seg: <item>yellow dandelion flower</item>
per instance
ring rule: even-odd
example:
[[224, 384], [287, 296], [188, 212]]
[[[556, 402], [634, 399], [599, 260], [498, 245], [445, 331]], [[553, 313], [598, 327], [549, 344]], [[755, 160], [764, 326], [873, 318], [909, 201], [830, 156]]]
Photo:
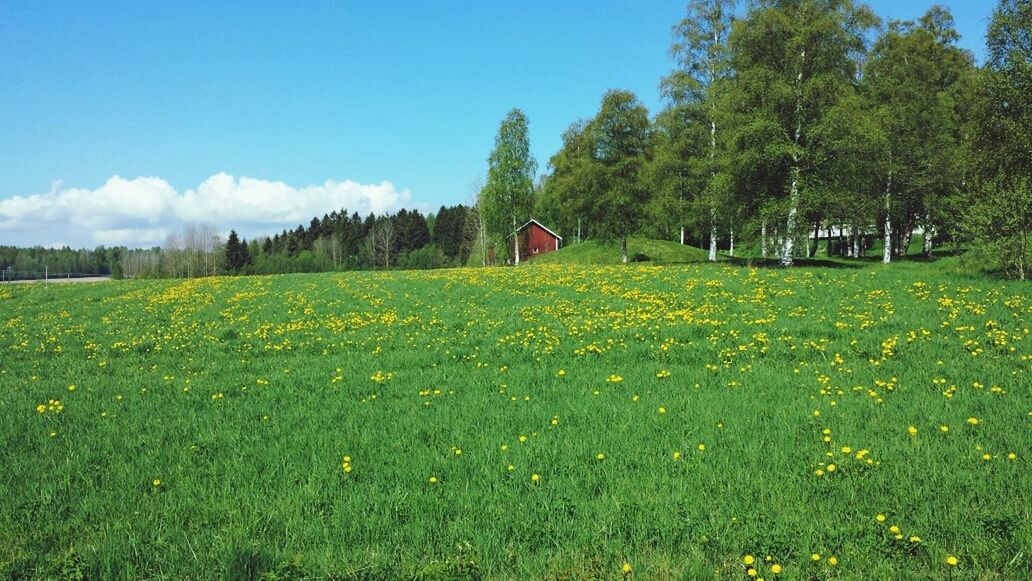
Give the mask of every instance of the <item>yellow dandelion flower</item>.
[[946, 557], [945, 561], [948, 566], [953, 567], [957, 566], [959, 562], [958, 558], [954, 555], [950, 555]]

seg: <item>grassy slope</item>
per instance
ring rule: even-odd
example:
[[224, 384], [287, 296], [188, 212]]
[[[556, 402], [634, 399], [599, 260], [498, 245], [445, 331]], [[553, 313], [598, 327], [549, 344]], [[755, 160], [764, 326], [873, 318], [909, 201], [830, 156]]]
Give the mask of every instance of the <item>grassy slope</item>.
[[[781, 579], [946, 578], [945, 555], [961, 557], [953, 578], [1026, 578], [1032, 535], [1031, 417], [1032, 301], [1026, 284], [952, 278], [933, 265], [907, 264], [850, 269], [751, 270], [721, 265], [598, 267], [548, 266], [420, 272], [383, 272], [41, 286], [0, 286], [0, 568], [0, 577], [45, 577], [80, 568], [92, 578], [281, 575], [455, 577], [465, 573], [524, 578], [544, 575], [618, 579], [625, 560], [641, 578], [745, 578], [742, 555], [772, 556], [785, 567]], [[893, 523], [922, 542], [896, 541], [887, 530]], [[35, 411], [51, 398], [62, 401], [62, 413]], [[352, 473], [341, 470], [344, 455], [351, 456]]]
[[[592, 240], [567, 246], [557, 251], [536, 257], [527, 263], [548, 264], [619, 264], [621, 259], [619, 243], [614, 241], [606, 242]], [[703, 262], [707, 257], [706, 251], [692, 246], [682, 245], [675, 242], [643, 238], [628, 238], [628, 256], [632, 257], [639, 253], [649, 256], [650, 262], [663, 264]]]

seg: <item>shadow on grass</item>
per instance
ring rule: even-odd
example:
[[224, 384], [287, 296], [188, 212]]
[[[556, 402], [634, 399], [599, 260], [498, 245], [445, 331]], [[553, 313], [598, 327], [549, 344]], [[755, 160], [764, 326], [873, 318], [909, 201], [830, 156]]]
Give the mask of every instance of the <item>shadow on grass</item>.
[[[849, 261], [832, 259], [810, 258], [796, 258], [794, 261], [794, 266], [835, 269], [858, 269], [863, 268], [870, 263], [862, 259]], [[725, 262], [733, 265], [757, 268], [782, 268], [779, 260], [770, 258], [730, 257], [724, 257]]]

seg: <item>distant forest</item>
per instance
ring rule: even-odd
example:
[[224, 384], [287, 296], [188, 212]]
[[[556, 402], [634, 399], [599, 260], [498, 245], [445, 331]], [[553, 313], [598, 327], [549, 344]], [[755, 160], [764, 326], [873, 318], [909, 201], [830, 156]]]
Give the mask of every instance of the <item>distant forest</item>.
[[401, 210], [394, 214], [361, 216], [344, 210], [313, 218], [308, 226], [301, 225], [274, 235], [244, 240], [233, 230], [225, 241], [213, 225], [190, 225], [168, 236], [163, 246], [146, 249], [101, 246], [91, 250], [32, 248], [0, 246], [0, 275], [5, 279], [52, 277], [95, 275], [108, 275], [118, 278], [192, 277], [225, 274], [267, 274], [387, 268], [427, 269], [487, 263], [489, 258], [479, 241], [482, 231], [477, 209], [461, 205], [442, 207], [436, 212], [424, 215], [417, 210]]

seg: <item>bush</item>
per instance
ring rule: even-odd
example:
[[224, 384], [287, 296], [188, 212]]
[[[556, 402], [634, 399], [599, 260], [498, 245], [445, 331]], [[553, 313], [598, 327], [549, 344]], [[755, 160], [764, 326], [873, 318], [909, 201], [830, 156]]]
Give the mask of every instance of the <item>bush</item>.
[[631, 262], [647, 262], [651, 260], [649, 256], [642, 253], [635, 253], [630, 259]]
[[449, 266], [449, 261], [437, 245], [429, 245], [424, 247], [410, 252], [404, 255], [398, 260], [397, 267], [403, 269], [416, 269], [423, 270], [441, 268]]

